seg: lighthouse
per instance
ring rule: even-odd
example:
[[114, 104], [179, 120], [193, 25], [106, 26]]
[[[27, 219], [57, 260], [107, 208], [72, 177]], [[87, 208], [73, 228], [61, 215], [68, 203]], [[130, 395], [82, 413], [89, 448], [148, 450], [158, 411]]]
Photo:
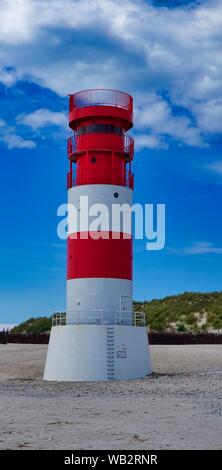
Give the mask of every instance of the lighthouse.
[[[115, 220], [113, 208], [131, 207], [133, 198], [134, 178], [132, 171], [132, 163], [134, 155], [134, 139], [127, 133], [133, 127], [133, 100], [131, 96], [121, 91], [101, 89], [79, 91], [69, 97], [69, 125], [73, 134], [68, 140], [68, 155], [69, 169], [67, 177], [68, 197], [68, 207], [75, 207], [75, 224], [69, 223], [67, 246], [67, 261], [66, 314], [54, 315], [44, 373], [44, 380], [67, 381], [91, 381], [141, 378], [151, 373], [151, 366], [147, 331], [143, 312], [133, 312], [133, 244], [131, 226], [127, 227], [122, 218]], [[109, 216], [109, 224], [93, 224], [93, 216], [102, 205]]]

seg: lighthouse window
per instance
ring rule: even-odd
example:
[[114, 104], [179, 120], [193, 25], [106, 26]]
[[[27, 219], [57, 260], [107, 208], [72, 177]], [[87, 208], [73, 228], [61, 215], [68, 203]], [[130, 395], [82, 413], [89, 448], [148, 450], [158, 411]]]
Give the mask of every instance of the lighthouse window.
[[91, 124], [93, 125], [84, 126], [78, 129], [77, 131], [77, 135], [83, 135], [91, 133], [100, 133], [111, 134], [122, 135], [123, 133], [123, 129], [117, 126], [105, 124]]
[[92, 163], [96, 163], [96, 157], [92, 157], [91, 161]]

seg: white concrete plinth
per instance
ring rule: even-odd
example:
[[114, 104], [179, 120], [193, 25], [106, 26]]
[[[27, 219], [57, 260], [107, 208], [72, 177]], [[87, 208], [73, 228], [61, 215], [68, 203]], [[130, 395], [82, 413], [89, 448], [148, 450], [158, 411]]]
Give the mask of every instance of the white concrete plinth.
[[65, 325], [52, 327], [50, 337], [43, 379], [50, 381], [91, 381], [120, 380], [142, 378], [151, 373], [151, 364], [148, 341], [147, 327], [92, 325]]

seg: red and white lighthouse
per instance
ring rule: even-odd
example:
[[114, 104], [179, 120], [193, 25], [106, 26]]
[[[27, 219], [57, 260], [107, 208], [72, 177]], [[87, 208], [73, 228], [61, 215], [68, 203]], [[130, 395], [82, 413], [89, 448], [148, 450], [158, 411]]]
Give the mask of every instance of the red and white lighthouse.
[[[114, 218], [113, 206], [118, 204], [120, 208], [124, 205], [131, 206], [133, 193], [134, 179], [131, 167], [134, 154], [134, 140], [126, 133], [133, 126], [133, 101], [131, 96], [120, 91], [95, 89], [82, 91], [70, 96], [69, 109], [69, 125], [74, 135], [68, 139], [68, 148], [69, 170], [67, 179], [68, 187], [68, 203], [76, 209], [76, 224], [70, 224], [67, 246], [67, 303], [66, 318], [55, 317], [51, 333], [44, 375], [44, 380], [97, 380], [124, 379], [142, 377], [151, 372], [147, 333], [142, 313], [133, 312], [132, 291], [132, 264], [133, 260], [131, 227], [126, 228], [121, 217], [118, 222]], [[109, 215], [109, 223], [93, 225], [93, 216], [102, 203]], [[87, 204], [87, 213], [84, 205]]]

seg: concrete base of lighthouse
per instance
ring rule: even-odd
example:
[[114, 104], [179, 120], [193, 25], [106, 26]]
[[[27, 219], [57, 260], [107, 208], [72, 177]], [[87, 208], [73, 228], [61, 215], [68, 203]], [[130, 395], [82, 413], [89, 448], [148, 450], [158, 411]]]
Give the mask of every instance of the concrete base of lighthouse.
[[123, 380], [141, 378], [152, 373], [148, 341], [147, 328], [142, 327], [111, 325], [65, 325], [52, 327], [43, 379], [50, 381], [90, 381]]

